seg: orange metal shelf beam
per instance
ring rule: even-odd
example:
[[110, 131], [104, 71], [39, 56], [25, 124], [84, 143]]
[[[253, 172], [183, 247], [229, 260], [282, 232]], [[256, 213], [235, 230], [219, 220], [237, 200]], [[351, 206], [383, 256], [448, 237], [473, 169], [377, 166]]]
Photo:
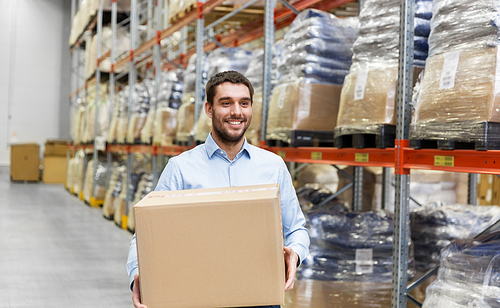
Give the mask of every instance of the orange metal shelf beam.
[[193, 147], [189, 146], [157, 146], [156, 149], [156, 154], [160, 155], [164, 155], [173, 156], [178, 155], [182, 153], [187, 150], [191, 149]]
[[130, 145], [108, 145], [107, 147], [107, 151], [113, 153], [122, 153], [124, 152], [128, 154], [129, 152], [130, 154]]
[[346, 149], [315, 147], [300, 147], [296, 148], [280, 147], [265, 147], [264, 148], [281, 156], [285, 161], [292, 162], [308, 163], [329, 164], [336, 164], [358, 166], [369, 166], [390, 167], [394, 167], [395, 163], [395, 148], [379, 149]]
[[[196, 20], [197, 16], [197, 11], [198, 10], [194, 9], [173, 25], [166, 29], [161, 32], [160, 36], [160, 40], [164, 39], [170, 36], [175, 32], [179, 30], [190, 23]], [[133, 51], [134, 56], [138, 56], [146, 51], [150, 49], [155, 45], [157, 40], [156, 36], [143, 44]], [[210, 0], [203, 4], [202, 11], [202, 15], [205, 15], [224, 2], [224, 0]], [[123, 58], [115, 64], [115, 69], [120, 67], [124, 65], [129, 62], [129, 58]]]
[[500, 151], [487, 151], [465, 150], [456, 150], [418, 149], [407, 148], [403, 148], [403, 168], [408, 169], [418, 169], [435, 170], [457, 172], [495, 174], [500, 174]]

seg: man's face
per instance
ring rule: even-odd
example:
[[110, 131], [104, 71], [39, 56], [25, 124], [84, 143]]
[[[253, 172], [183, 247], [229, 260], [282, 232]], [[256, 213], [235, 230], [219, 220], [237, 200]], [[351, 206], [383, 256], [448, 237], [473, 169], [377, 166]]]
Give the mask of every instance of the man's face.
[[241, 141], [250, 124], [252, 115], [252, 107], [249, 89], [244, 84], [234, 84], [229, 82], [225, 82], [217, 86], [212, 106], [207, 102], [205, 106], [207, 114], [212, 120], [212, 133], [214, 137], [226, 143], [236, 143]]

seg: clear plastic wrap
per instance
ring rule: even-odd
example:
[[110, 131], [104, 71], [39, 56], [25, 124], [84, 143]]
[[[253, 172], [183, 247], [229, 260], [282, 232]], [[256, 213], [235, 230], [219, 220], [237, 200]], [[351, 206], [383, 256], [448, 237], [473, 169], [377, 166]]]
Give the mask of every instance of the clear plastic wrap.
[[422, 307], [426, 308], [435, 307], [468, 308], [466, 307], [483, 307], [487, 308], [500, 306], [500, 233], [497, 232], [490, 235], [480, 237], [476, 239], [471, 239], [463, 241], [459, 240], [455, 241], [441, 251], [440, 266], [438, 273], [438, 279], [429, 286], [426, 291], [426, 298]]
[[[185, 70], [184, 75], [184, 86], [182, 92], [187, 93], [195, 92], [196, 88], [196, 67], [197, 55], [195, 54], [189, 58], [188, 64]], [[206, 55], [204, 53], [202, 61], [203, 68], [202, 73], [202, 80], [203, 90], [208, 80], [209, 63]], [[204, 97], [204, 92], [201, 96]]]
[[116, 137], [115, 142], [121, 144], [126, 143], [126, 139], [129, 120], [128, 116], [129, 102], [130, 90], [128, 85], [123, 90], [118, 93], [118, 111], [116, 114], [117, 118], [116, 131]]
[[83, 192], [84, 200], [89, 204], [91, 200], [92, 194], [93, 179], [94, 167], [94, 159], [90, 159], [87, 164], [86, 169], [84, 183], [83, 188]]
[[[307, 213], [308, 230], [311, 239], [310, 254], [303, 262], [298, 274], [303, 279], [338, 281], [357, 281], [390, 282], [392, 278], [393, 217], [391, 213], [383, 211], [377, 211], [342, 213], [330, 213], [319, 210]], [[413, 247], [409, 241], [408, 275], [411, 279], [415, 273], [413, 266]]]
[[82, 150], [80, 150], [75, 153], [74, 173], [73, 184], [74, 185], [72, 190], [74, 194], [79, 195], [79, 194], [82, 190], [82, 182], [84, 174], [84, 160], [85, 152]]
[[80, 144], [81, 142], [80, 128], [82, 124], [80, 124], [84, 121], [85, 107], [81, 98], [79, 97], [78, 96], [76, 105], [73, 114], [72, 112], [71, 125], [71, 138], [75, 144]]
[[[418, 139], [457, 139], [464, 142], [479, 141], [485, 141], [485, 136], [484, 122], [500, 122], [500, 83], [498, 47], [458, 51], [432, 56], [427, 59], [427, 64], [418, 99], [414, 109], [414, 114], [411, 129], [411, 138]], [[491, 141], [499, 142], [500, 138], [499, 134], [488, 135]]]
[[281, 75], [280, 83], [290, 82], [302, 77], [310, 78], [312, 83], [331, 83], [341, 85], [351, 63], [352, 52], [351, 47], [356, 37], [357, 19], [353, 18], [340, 19], [329, 13], [313, 9], [308, 9], [299, 14], [291, 25], [283, 40], [283, 49], [278, 69]]
[[[340, 104], [335, 132], [336, 136], [360, 133], [380, 134], [380, 124], [396, 125], [396, 94], [398, 67], [396, 63], [388, 61], [386, 62], [378, 62], [354, 63], [349, 74], [346, 78], [341, 93]], [[414, 67], [414, 83], [422, 69]]]
[[140, 143], [141, 132], [145, 125], [147, 119], [151, 104], [152, 100], [151, 99], [150, 90], [154, 89], [155, 85], [154, 81], [146, 79], [142, 82], [134, 85], [134, 89], [133, 96], [134, 94], [133, 104], [130, 117], [126, 138], [127, 143], [132, 144], [136, 143]]
[[[109, 96], [107, 93], [107, 86], [101, 84], [99, 92], [100, 92], [99, 96], [100, 98], [98, 104], [99, 108], [98, 117], [98, 129], [97, 136], [107, 138], [107, 134], [109, 130], [109, 119], [110, 107]], [[93, 87], [89, 89], [88, 102], [85, 113], [86, 113], [85, 124], [81, 140], [82, 143], [91, 143], [95, 138], [95, 114], [96, 110], [95, 93], [95, 88]]]
[[296, 185], [299, 189], [307, 184], [318, 184], [322, 187], [326, 187], [331, 191], [336, 192], [338, 187], [339, 179], [337, 171], [333, 166], [325, 164], [310, 164], [298, 172], [296, 177], [297, 183]]
[[189, 142], [191, 138], [192, 131], [194, 124], [195, 100], [195, 92], [188, 93], [183, 91], [182, 98], [181, 97], [182, 105], [178, 108], [177, 119], [177, 123], [176, 140], [180, 142]]
[[[359, 20], [358, 37], [353, 46], [353, 62], [383, 62], [390, 61], [397, 65], [397, 61], [399, 57], [400, 0], [387, 0], [383, 1], [373, 0], [368, 0], [363, 3], [363, 7], [360, 13]], [[430, 31], [430, 25], [429, 21], [432, 15], [431, 2], [428, 1], [416, 0], [415, 33], [415, 42], [420, 37], [428, 38]], [[421, 44], [416, 43], [415, 54], [415, 64], [423, 67], [427, 54], [427, 49], [421, 48]]]
[[247, 141], [251, 144], [256, 146], [260, 145], [261, 135], [262, 108], [262, 88], [254, 88], [254, 93], [252, 107], [252, 119], [248, 128], [245, 134]]
[[500, 9], [500, 2], [496, 0], [471, 1], [467, 0], [433, 0], [433, 17], [431, 21], [431, 25], [432, 31], [429, 37], [429, 51], [430, 55], [436, 55], [455, 50], [491, 47], [499, 46]]
[[217, 48], [208, 55], [209, 70], [208, 74], [208, 78], [220, 72], [231, 70], [239, 72], [242, 74], [247, 70], [250, 62], [251, 56], [251, 52], [246, 51], [240, 48]]
[[500, 218], [500, 208], [496, 206], [447, 205], [441, 206], [441, 203], [431, 203], [410, 213], [411, 221], [411, 233], [415, 248], [415, 261], [418, 270], [426, 271], [439, 263], [440, 251], [454, 239], [465, 239], [473, 237], [480, 233]]
[[279, 84], [274, 88], [270, 102], [267, 123], [266, 140], [281, 140], [291, 144], [291, 137], [290, 132], [294, 130], [308, 130], [333, 131], [335, 127], [336, 123], [335, 119], [338, 111], [340, 96], [341, 86], [330, 84], [310, 84], [303, 82], [303, 78], [294, 82]]
[[195, 142], [200, 143], [204, 142], [208, 136], [211, 131], [212, 127], [212, 119], [208, 117], [209, 116], [205, 113], [204, 109], [202, 109], [199, 116], [198, 120], [195, 124], [193, 128], [193, 130], [191, 134], [193, 137]]
[[[132, 202], [132, 206], [134, 205], [142, 199], [150, 192], [154, 190], [153, 178], [153, 174], [146, 173], [141, 176], [141, 177], [140, 181], [139, 181], [137, 189], [134, 195], [134, 198]], [[133, 211], [129, 211], [127, 223], [127, 227], [131, 232], [135, 231], [135, 223]]]
[[126, 174], [126, 167], [122, 165], [115, 165], [111, 173], [109, 185], [109, 188], [106, 193], [102, 209], [104, 217], [110, 220], [114, 218], [115, 208], [114, 209], [115, 200], [119, 195], [122, 189], [123, 181], [124, 174]]
[[172, 145], [175, 138], [177, 127], [177, 115], [178, 109], [181, 104], [181, 100], [183, 85], [182, 71], [171, 71], [168, 73], [162, 73], [161, 81], [158, 91], [156, 109], [154, 117], [153, 132], [153, 144], [163, 146], [168, 146]]
[[[83, 190], [84, 200], [88, 203], [90, 203], [92, 198], [99, 200], [105, 200], [106, 189], [107, 183], [107, 171], [106, 163], [101, 161], [97, 161], [97, 169], [94, 175], [94, 159], [91, 159], [87, 165]], [[95, 190], [93, 190], [94, 183], [95, 181]]]

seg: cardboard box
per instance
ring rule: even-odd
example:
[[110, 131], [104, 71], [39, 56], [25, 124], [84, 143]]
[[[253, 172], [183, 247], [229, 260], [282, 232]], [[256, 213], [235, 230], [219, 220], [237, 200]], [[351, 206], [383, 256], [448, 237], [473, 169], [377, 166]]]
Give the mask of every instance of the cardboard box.
[[[427, 59], [426, 70], [414, 116], [413, 122], [432, 123], [460, 122], [467, 121], [477, 122], [481, 121], [500, 122], [500, 96], [498, 90], [499, 75], [498, 47], [492, 48], [489, 47], [458, 52], [458, 63], [456, 67], [450, 63], [453, 55], [457, 54], [448, 53], [432, 56]], [[451, 68], [455, 68], [449, 76], [453, 83], [443, 84], [445, 76]], [[443, 130], [447, 132], [452, 129], [464, 131], [462, 127], [449, 127], [447, 123]]]
[[[390, 64], [386, 65], [379, 65], [367, 64], [368, 69], [366, 77], [366, 82], [363, 88], [357, 88], [358, 78], [358, 73], [362, 70], [351, 68], [351, 72], [346, 76], [342, 90], [340, 101], [340, 108], [338, 113], [337, 126], [344, 126], [375, 125], [381, 124], [396, 125], [397, 115], [396, 101], [398, 66]], [[413, 76], [413, 84], [415, 84], [420, 73], [424, 69], [420, 67], [414, 67]], [[356, 100], [355, 90], [363, 90], [363, 97]]]
[[44, 155], [45, 156], [66, 156], [67, 148], [67, 142], [64, 140], [47, 140], [45, 144]]
[[160, 192], [152, 192], [134, 206], [135, 223], [142, 302], [149, 308], [164, 307], [241, 307], [284, 304], [284, 286], [285, 278], [279, 192], [278, 184], [267, 185]]
[[43, 172], [42, 179], [44, 183], [57, 183], [64, 184], [66, 180], [67, 170], [67, 161], [66, 156], [55, 156], [49, 155], [51, 156], [44, 156], [43, 161]]
[[274, 88], [270, 103], [267, 124], [266, 138], [273, 140], [281, 140], [290, 142], [287, 138], [287, 133], [292, 130], [305, 130], [334, 131], [336, 124], [342, 86], [326, 84], [308, 84], [295, 82], [278, 85]]
[[37, 144], [31, 143], [29, 144], [15, 144], [11, 145], [11, 152], [10, 171], [11, 179], [17, 181], [39, 181], [40, 175], [39, 167], [40, 163], [40, 146]]
[[478, 182], [478, 205], [500, 205], [500, 178], [496, 175], [484, 174], [480, 174]]

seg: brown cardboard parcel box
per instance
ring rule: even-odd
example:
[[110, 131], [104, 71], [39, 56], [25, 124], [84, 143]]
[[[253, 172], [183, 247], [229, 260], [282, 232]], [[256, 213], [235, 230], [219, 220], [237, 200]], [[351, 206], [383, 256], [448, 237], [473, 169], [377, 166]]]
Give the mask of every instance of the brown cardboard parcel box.
[[42, 179], [44, 183], [57, 183], [64, 184], [66, 180], [67, 166], [67, 160], [66, 156], [44, 155], [43, 160], [43, 174]]
[[10, 175], [12, 180], [17, 181], [39, 181], [40, 173], [39, 167], [40, 163], [40, 145], [32, 143], [25, 144], [11, 144], [11, 152]]
[[281, 222], [281, 214], [278, 183], [266, 185], [159, 192], [152, 192], [134, 206], [135, 223], [142, 302], [150, 308], [163, 307], [231, 307], [273, 305], [284, 305], [284, 284], [285, 276]]

